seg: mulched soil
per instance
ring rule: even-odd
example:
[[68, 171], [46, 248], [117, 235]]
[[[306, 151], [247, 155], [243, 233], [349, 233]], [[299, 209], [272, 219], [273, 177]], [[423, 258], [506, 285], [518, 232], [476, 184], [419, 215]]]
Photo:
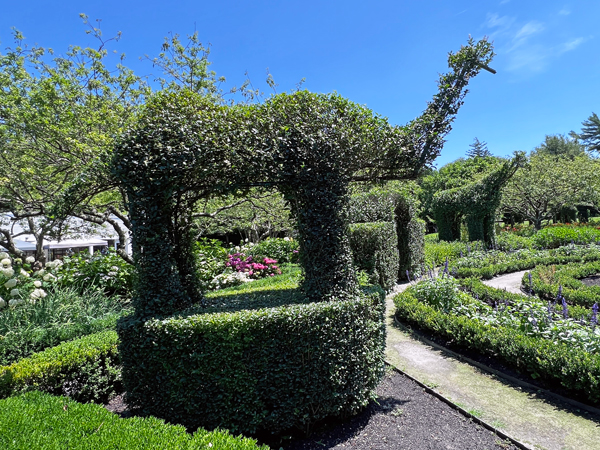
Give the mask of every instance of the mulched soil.
[[[423, 388], [407, 377], [394, 371], [389, 371], [377, 388], [378, 402], [373, 402], [361, 413], [342, 422], [338, 421], [321, 424], [309, 438], [293, 438], [289, 436], [265, 439], [265, 436], [259, 436], [260, 440], [265, 442], [275, 449], [283, 448], [287, 450], [338, 449], [368, 449], [455, 450], [515, 449], [519, 448], [508, 442], [504, 441], [497, 435], [469, 419], [442, 401], [426, 392]], [[127, 408], [120, 395], [104, 407], [111, 411], [128, 417]]]

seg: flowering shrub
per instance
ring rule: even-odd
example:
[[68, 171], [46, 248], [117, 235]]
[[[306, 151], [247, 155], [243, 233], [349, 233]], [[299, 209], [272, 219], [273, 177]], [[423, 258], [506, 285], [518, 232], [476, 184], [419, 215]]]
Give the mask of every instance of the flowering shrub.
[[34, 303], [47, 295], [46, 289], [55, 282], [56, 278], [53, 272], [54, 268], [54, 263], [48, 263], [48, 268], [36, 271], [33, 270], [33, 264], [36, 260], [32, 257], [27, 257], [24, 262], [19, 258], [11, 259], [8, 254], [4, 252], [0, 252], [0, 309], [8, 306], [15, 307], [26, 302]]
[[45, 265], [54, 269], [57, 277], [57, 284], [62, 287], [76, 287], [82, 292], [92, 289], [100, 289], [108, 295], [114, 294], [129, 297], [133, 288], [133, 281], [134, 269], [112, 250], [107, 253], [96, 252], [93, 256], [82, 252], [70, 257], [65, 257], [63, 261], [58, 260]]
[[283, 238], [269, 238], [254, 245], [249, 249], [247, 253], [253, 256], [255, 260], [260, 260], [265, 257], [271, 258], [277, 260], [280, 264], [289, 263], [299, 263], [299, 242], [290, 237], [285, 237]]
[[251, 256], [247, 256], [243, 253], [237, 253], [228, 256], [229, 261], [226, 263], [226, 267], [231, 267], [237, 272], [242, 272], [247, 274], [249, 278], [256, 279], [262, 278], [268, 276], [273, 276], [277, 274], [281, 274], [281, 271], [276, 264], [277, 260], [265, 257], [261, 262], [254, 262], [254, 258]]

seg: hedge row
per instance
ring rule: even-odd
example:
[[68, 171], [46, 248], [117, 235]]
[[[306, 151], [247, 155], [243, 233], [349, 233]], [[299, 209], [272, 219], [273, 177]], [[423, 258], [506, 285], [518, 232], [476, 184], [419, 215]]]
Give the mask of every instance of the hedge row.
[[30, 392], [0, 401], [0, 448], [19, 450], [108, 449], [215, 449], [248, 450], [257, 448], [268, 450], [267, 446], [259, 446], [251, 439], [231, 436], [228, 432], [218, 430], [210, 432], [200, 429], [191, 435], [181, 426], [169, 425], [154, 417], [124, 419], [108, 411], [100, 405], [84, 404], [39, 392]]
[[120, 352], [123, 362], [123, 380], [127, 394], [127, 403], [141, 412], [194, 428], [200, 426], [210, 429], [221, 427], [237, 432], [253, 433], [258, 430], [277, 432], [296, 427], [307, 430], [314, 422], [329, 416], [355, 413], [373, 398], [375, 389], [383, 374], [385, 338], [384, 311], [384, 292], [379, 288], [370, 288], [356, 300], [321, 302], [245, 311], [227, 312], [141, 321], [128, 318], [119, 324]]
[[531, 269], [539, 265], [564, 264], [573, 262], [578, 263], [589, 261], [594, 261], [599, 259], [598, 253], [585, 256], [575, 255], [558, 255], [543, 257], [533, 257], [508, 263], [492, 264], [486, 267], [480, 268], [460, 267], [462, 268], [452, 269], [452, 275], [458, 278], [467, 278], [472, 277], [484, 279], [490, 279], [497, 275]]
[[356, 268], [369, 274], [371, 283], [380, 285], [384, 290], [389, 291], [397, 283], [399, 267], [398, 241], [394, 222], [373, 222], [369, 223], [357, 223], [349, 226], [349, 241], [353, 257], [353, 261]]
[[528, 336], [512, 328], [487, 325], [483, 322], [465, 317], [446, 314], [424, 304], [414, 297], [410, 291], [406, 291], [393, 298], [396, 309], [396, 317], [402, 322], [433, 333], [446, 339], [452, 340], [453, 344], [485, 354], [500, 358], [504, 363], [532, 376], [561, 386], [583, 396], [593, 402], [600, 402], [600, 356], [560, 343]]
[[411, 191], [409, 186], [404, 186], [393, 183], [383, 188], [373, 188], [366, 192], [355, 193], [350, 200], [349, 211], [349, 217], [353, 223], [386, 222], [395, 222], [397, 237], [397, 245], [399, 261], [398, 279], [405, 279], [407, 269], [411, 274], [419, 273], [425, 262], [424, 251], [425, 222], [417, 218], [420, 207], [416, 195]]
[[73, 322], [60, 324], [60, 326], [48, 326], [45, 328], [29, 328], [22, 330], [12, 330], [4, 335], [0, 335], [0, 366], [12, 364], [12, 363], [48, 348], [59, 345], [60, 343], [68, 341], [92, 334], [115, 329], [118, 318], [128, 313], [126, 311], [115, 314], [110, 314], [104, 317], [90, 320], [86, 322]]
[[[588, 286], [579, 280], [581, 279], [600, 272], [600, 261], [595, 261], [576, 265], [570, 264], [562, 266], [541, 266], [537, 267], [531, 271], [531, 276], [532, 286], [534, 293], [542, 298], [549, 299], [556, 299], [560, 285], [562, 287], [562, 294], [566, 301], [571, 304], [589, 307], [600, 301], [600, 286]], [[529, 286], [528, 274], [525, 274], [522, 281], [523, 285]], [[551, 277], [552, 280], [546, 281], [547, 277]]]
[[[476, 278], [467, 278], [458, 280], [461, 287], [472, 295], [487, 303], [491, 306], [495, 304], [500, 305], [505, 302], [511, 303], [519, 303], [529, 298], [525, 295], [513, 293], [486, 285]], [[571, 317], [582, 318], [589, 322], [592, 314], [591, 310], [577, 305], [569, 306], [569, 313]], [[525, 274], [524, 279], [527, 278], [527, 274]]]
[[589, 244], [595, 242], [600, 241], [600, 229], [590, 226], [551, 226], [538, 231], [531, 239], [539, 248], [555, 248], [572, 243], [579, 244]]
[[0, 367], [0, 398], [4, 398], [23, 391], [38, 390], [61, 395], [67, 395], [76, 400], [84, 402], [90, 401], [104, 402], [120, 388], [120, 363], [117, 351], [118, 337], [115, 331], [106, 331], [63, 343], [55, 347], [50, 348], [7, 366]]

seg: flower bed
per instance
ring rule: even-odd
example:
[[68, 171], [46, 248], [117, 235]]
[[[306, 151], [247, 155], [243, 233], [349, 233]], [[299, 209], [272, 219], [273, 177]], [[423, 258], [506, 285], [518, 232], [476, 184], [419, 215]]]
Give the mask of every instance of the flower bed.
[[[493, 306], [463, 291], [457, 280], [445, 277], [423, 281], [395, 297], [396, 316], [401, 322], [414, 325], [422, 329], [452, 341], [454, 345], [499, 358], [505, 364], [531, 376], [565, 388], [577, 395], [595, 403], [600, 402], [600, 332], [591, 313], [589, 322], [564, 317], [562, 308], [552, 309], [544, 302], [525, 296], [514, 295], [502, 302], [496, 302]], [[471, 284], [478, 288], [472, 279]]]
[[595, 261], [582, 264], [575, 264], [539, 266], [531, 270], [530, 274], [525, 274], [521, 283], [537, 295], [545, 299], [550, 300], [554, 299], [558, 296], [562, 296], [570, 304], [590, 307], [597, 304], [600, 300], [600, 286], [587, 286], [580, 280], [591, 275], [600, 273], [600, 261]]

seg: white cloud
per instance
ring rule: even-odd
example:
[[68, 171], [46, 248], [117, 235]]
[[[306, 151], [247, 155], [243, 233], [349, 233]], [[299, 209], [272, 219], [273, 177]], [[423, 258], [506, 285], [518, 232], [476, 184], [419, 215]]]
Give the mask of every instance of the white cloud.
[[557, 42], [557, 34], [552, 31], [561, 24], [551, 21], [547, 24], [537, 20], [530, 20], [525, 23], [512, 16], [488, 13], [483, 27], [491, 29], [490, 37], [495, 43], [497, 54], [505, 56], [507, 70], [524, 74], [531, 74], [541, 72], [548, 68], [552, 60], [567, 52], [575, 50], [588, 39], [577, 37]]
[[565, 16], [570, 15], [571, 11], [566, 8], [564, 8], [559, 11], [559, 15], [561, 15]]
[[527, 38], [532, 35], [536, 34], [544, 30], [544, 25], [536, 21], [530, 21], [518, 30], [514, 38], [516, 40], [523, 40]]
[[500, 3], [500, 5], [502, 5], [506, 4], [510, 2], [510, 0], [501, 0]]
[[580, 38], [573, 39], [562, 44], [558, 47], [558, 53], [561, 54], [575, 49], [580, 45], [586, 41], [588, 39], [586, 39], [582, 37], [578, 37]]

